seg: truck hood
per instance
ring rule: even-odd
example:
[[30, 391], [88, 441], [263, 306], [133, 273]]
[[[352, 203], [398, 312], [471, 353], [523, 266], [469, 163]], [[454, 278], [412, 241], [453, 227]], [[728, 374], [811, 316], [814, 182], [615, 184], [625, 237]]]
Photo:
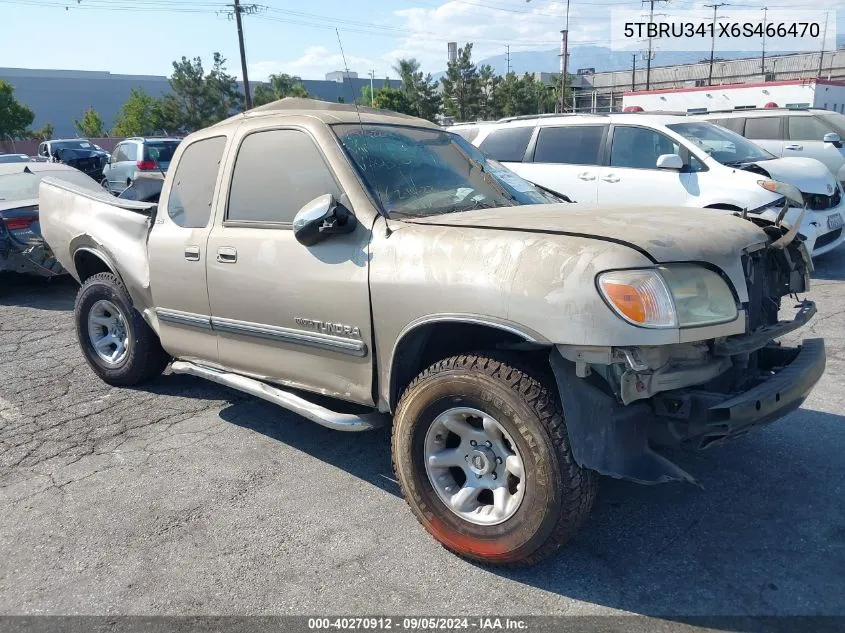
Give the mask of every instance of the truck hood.
[[729, 268], [739, 262], [739, 252], [751, 246], [769, 241], [766, 234], [757, 226], [726, 211], [668, 207], [630, 207], [621, 209], [614, 206], [588, 207], [576, 204], [551, 204], [547, 205], [530, 205], [468, 211], [404, 220], [410, 223], [473, 228], [481, 230], [497, 230], [579, 236], [624, 245], [640, 252], [656, 263], [676, 261], [702, 261]]
[[801, 157], [787, 157], [755, 162], [743, 167], [744, 170], [767, 175], [773, 179], [797, 186], [801, 192], [815, 194], [832, 195], [836, 189], [837, 183], [832, 175], [825, 165], [816, 159]]

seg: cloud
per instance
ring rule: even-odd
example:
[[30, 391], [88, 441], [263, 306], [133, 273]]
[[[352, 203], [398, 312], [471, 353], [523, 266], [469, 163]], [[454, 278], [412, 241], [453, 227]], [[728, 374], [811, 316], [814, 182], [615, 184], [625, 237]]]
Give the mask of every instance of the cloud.
[[[266, 60], [250, 63], [248, 67], [250, 78], [260, 81], [266, 80], [268, 75], [276, 73], [286, 73], [292, 75], [298, 75], [307, 79], [321, 79], [328, 72], [344, 69], [344, 62], [341, 53], [330, 53], [328, 49], [322, 46], [312, 46], [307, 48], [301, 56], [292, 60], [282, 61]], [[380, 63], [370, 58], [352, 55], [347, 55], [350, 71], [356, 71], [362, 76], [366, 75], [372, 67], [378, 71]]]
[[[473, 60], [479, 60], [490, 56], [504, 54], [508, 44], [512, 53], [527, 50], [552, 50], [559, 46], [560, 32], [566, 21], [566, 2], [554, 1], [535, 6], [522, 3], [507, 5], [515, 8], [511, 11], [503, 11], [480, 5], [470, 0], [449, 0], [434, 8], [407, 8], [394, 11], [393, 15], [399, 27], [419, 32], [419, 37], [410, 35], [400, 40], [394, 48], [383, 55], [382, 59], [389, 64], [402, 57], [416, 57], [425, 69], [432, 72], [443, 70], [446, 64], [446, 42], [455, 41], [461, 46], [467, 42], [473, 42]], [[570, 42], [574, 44], [583, 43], [598, 44], [605, 43], [609, 34], [609, 6], [579, 5], [570, 6]]]

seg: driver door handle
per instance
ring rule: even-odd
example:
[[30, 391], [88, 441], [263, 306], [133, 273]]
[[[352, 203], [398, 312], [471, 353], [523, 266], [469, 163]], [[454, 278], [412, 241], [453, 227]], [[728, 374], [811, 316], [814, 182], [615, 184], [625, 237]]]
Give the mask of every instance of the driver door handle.
[[609, 174], [607, 175], [602, 177], [601, 179], [606, 182], [610, 183], [614, 183], [619, 182], [620, 178], [614, 174]]
[[795, 150], [799, 151], [803, 150], [803, 146], [799, 144], [791, 144], [785, 146], [785, 149], [790, 150]]
[[220, 246], [217, 251], [217, 261], [221, 263], [235, 263], [237, 260], [237, 252], [236, 248], [227, 246]]
[[577, 175], [578, 178], [585, 181], [592, 181], [596, 179], [596, 175], [590, 172], [583, 172]]

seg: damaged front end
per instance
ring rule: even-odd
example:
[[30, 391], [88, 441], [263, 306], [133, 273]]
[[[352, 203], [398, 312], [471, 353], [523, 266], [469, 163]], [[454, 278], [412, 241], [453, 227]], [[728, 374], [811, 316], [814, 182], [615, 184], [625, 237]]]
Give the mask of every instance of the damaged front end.
[[[826, 364], [823, 339], [809, 339], [794, 347], [783, 346], [775, 340], [805, 325], [816, 312], [815, 303], [796, 297], [808, 289], [812, 264], [803, 243], [795, 238], [795, 230], [773, 223], [763, 227], [770, 241], [741, 253], [748, 298], [742, 305], [745, 321], [745, 333], [708, 340], [659, 346], [604, 347], [555, 346], [551, 354], [551, 363], [563, 404], [571, 446], [578, 464], [606, 475], [650, 484], [682, 479], [692, 481], [693, 477], [658, 452], [665, 447], [706, 448], [778, 419], [800, 406], [822, 375]], [[791, 298], [797, 311], [790, 319], [778, 320], [783, 300]]]

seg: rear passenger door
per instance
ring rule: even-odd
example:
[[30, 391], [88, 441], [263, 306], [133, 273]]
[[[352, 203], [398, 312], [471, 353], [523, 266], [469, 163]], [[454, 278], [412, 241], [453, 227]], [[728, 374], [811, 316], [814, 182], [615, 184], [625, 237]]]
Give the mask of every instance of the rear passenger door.
[[575, 202], [594, 205], [597, 201], [599, 172], [604, 145], [609, 126], [598, 124], [581, 124], [562, 126], [544, 126], [539, 128], [533, 150], [531, 162], [511, 167], [525, 179], [566, 195]]
[[744, 136], [759, 146], [778, 157], [787, 156], [799, 156], [795, 144], [791, 147], [784, 143], [784, 116], [767, 116], [765, 117], [750, 117], [746, 119]]
[[218, 359], [216, 334], [211, 329], [205, 255], [219, 183], [219, 172], [227, 142], [226, 136], [219, 135], [197, 140], [182, 148], [174, 173], [165, 183], [161, 199], [166, 206], [158, 209], [148, 244], [151, 290], [158, 320], [160, 338], [165, 349], [174, 356], [185, 359], [216, 363]]

